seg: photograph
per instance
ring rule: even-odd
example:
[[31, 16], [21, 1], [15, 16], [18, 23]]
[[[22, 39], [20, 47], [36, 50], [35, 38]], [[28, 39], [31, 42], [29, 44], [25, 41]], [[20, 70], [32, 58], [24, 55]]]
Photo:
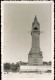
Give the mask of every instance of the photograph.
[[54, 67], [53, 69], [54, 65], [54, 2], [52, 1], [43, 1], [45, 2], [41, 1], [33, 1], [29, 2], [25, 1], [21, 2], [17, 1], [2, 1], [1, 4], [1, 51], [2, 61], [1, 59], [2, 63], [2, 80], [27, 80], [25, 79], [30, 80], [53, 80], [54, 78]]

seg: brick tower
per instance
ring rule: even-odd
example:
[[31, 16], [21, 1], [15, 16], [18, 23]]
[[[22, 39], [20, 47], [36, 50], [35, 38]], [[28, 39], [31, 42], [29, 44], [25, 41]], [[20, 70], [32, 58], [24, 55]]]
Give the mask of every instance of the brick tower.
[[42, 65], [43, 64], [42, 59], [43, 58], [42, 53], [40, 50], [40, 25], [35, 15], [34, 22], [32, 24], [32, 29], [31, 33], [32, 39], [32, 46], [30, 51], [28, 55], [28, 65]]

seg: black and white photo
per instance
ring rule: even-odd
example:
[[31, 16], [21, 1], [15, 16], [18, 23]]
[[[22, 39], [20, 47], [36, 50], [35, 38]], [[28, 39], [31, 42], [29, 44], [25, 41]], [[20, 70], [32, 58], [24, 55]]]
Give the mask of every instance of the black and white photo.
[[14, 1], [6, 1], [8, 2], [4, 1], [4, 3], [2, 0], [1, 7], [1, 14], [2, 20], [1, 18], [2, 32], [1, 30], [2, 36], [2, 76], [3, 74], [2, 79], [5, 80], [17, 80], [21, 79], [23, 80], [24, 78], [29, 80], [31, 79], [31, 80], [35, 79], [33, 80], [53, 80], [54, 76], [53, 71], [54, 71], [53, 66], [54, 68], [54, 48], [53, 50], [54, 46], [54, 5], [53, 1], [44, 1], [46, 2], [41, 1], [35, 2], [36, 1], [26, 2], [27, 1], [22, 2], [16, 1], [18, 2]]

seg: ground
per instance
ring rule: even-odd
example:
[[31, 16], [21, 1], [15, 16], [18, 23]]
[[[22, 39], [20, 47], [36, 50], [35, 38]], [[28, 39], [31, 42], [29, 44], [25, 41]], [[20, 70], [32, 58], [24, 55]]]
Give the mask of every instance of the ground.
[[33, 80], [34, 77], [34, 80], [52, 80], [51, 75], [53, 74], [51, 73], [41, 73], [43, 74], [37, 73], [39, 74], [35, 73], [20, 73], [22, 74], [18, 73], [20, 72], [14, 73], [11, 72], [7, 74], [3, 74], [2, 78], [3, 76], [2, 80], [27, 80], [25, 79], [29, 80]]

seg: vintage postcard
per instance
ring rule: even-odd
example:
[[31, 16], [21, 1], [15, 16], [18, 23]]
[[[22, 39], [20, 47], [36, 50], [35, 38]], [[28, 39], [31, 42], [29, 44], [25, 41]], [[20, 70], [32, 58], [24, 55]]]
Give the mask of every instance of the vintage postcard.
[[2, 61], [1, 59], [2, 63], [2, 80], [31, 80], [35, 79], [33, 80], [53, 80], [54, 78], [54, 2], [52, 1], [22, 1], [23, 2], [19, 1], [2, 1], [1, 4], [1, 34], [2, 32], [1, 37], [1, 44], [2, 50], [1, 48]]

